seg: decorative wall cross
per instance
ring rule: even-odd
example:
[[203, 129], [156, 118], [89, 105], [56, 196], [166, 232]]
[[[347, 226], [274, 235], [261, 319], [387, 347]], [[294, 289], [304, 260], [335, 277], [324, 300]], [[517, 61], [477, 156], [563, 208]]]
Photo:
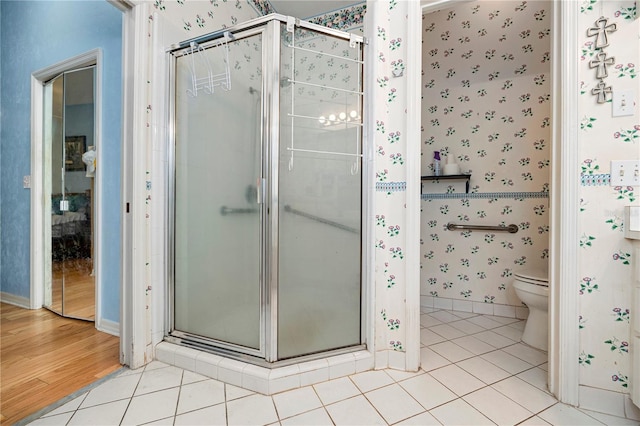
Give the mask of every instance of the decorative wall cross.
[[592, 94], [597, 96], [597, 102], [600, 103], [605, 103], [607, 98], [607, 95], [611, 95], [612, 91], [612, 87], [605, 84], [604, 81], [600, 80], [597, 85], [597, 87], [592, 89]]
[[608, 18], [601, 17], [595, 21], [595, 27], [589, 28], [587, 31], [587, 36], [591, 37], [594, 36], [596, 37], [595, 44], [595, 49], [600, 49], [609, 46], [608, 35], [609, 32], [614, 32], [618, 29], [616, 23], [608, 24]]
[[597, 103], [605, 103], [612, 94], [612, 87], [605, 84], [604, 79], [608, 76], [607, 67], [613, 65], [616, 60], [612, 57], [607, 57], [607, 53], [602, 50], [609, 45], [608, 34], [617, 31], [616, 23], [608, 24], [608, 18], [602, 17], [595, 21], [595, 26], [587, 29], [587, 37], [596, 37], [594, 47], [597, 52], [595, 59], [589, 62], [589, 68], [596, 68], [596, 78], [599, 80], [596, 87], [592, 89], [591, 94], [597, 96]]
[[597, 67], [596, 76], [597, 79], [605, 79], [608, 75], [606, 67], [614, 64], [615, 60], [611, 57], [607, 58], [607, 53], [600, 51], [596, 56], [597, 59], [591, 60], [589, 63], [590, 68]]

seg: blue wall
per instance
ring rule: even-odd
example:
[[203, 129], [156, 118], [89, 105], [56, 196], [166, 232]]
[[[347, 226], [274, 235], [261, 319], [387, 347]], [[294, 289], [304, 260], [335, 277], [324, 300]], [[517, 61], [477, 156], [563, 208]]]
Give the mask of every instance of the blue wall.
[[122, 24], [122, 13], [105, 1], [13, 1], [1, 0], [0, 5], [0, 112], [0, 291], [27, 298], [30, 292], [29, 260], [30, 252], [30, 191], [22, 188], [22, 176], [30, 174], [30, 79], [33, 72], [96, 48], [103, 50], [102, 135], [102, 157], [97, 161], [102, 170], [102, 202], [103, 238], [100, 253], [102, 264], [102, 313], [104, 319], [119, 323], [120, 287], [120, 203], [121, 110], [122, 88], [121, 68]]

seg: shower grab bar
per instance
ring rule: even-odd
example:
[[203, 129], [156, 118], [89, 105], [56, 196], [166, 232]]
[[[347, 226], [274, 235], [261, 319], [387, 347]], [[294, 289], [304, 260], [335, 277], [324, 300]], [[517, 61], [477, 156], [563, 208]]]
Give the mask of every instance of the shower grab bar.
[[328, 225], [353, 233], [359, 234], [360, 232], [358, 229], [327, 219], [304, 212], [293, 208], [289, 205], [285, 205], [284, 208], [285, 211], [300, 216]]
[[226, 206], [222, 206], [220, 210], [221, 215], [236, 214], [253, 213], [258, 212], [258, 209], [248, 208], [231, 208]]
[[[332, 125], [345, 124], [357, 126], [363, 126], [363, 123], [358, 121], [337, 120], [333, 122], [332, 121]], [[308, 116], [304, 115], [300, 115], [289, 113], [288, 112], [288, 116], [291, 117], [309, 119], [316, 120], [320, 120], [321, 117]]]
[[305, 51], [311, 53], [337, 58], [345, 61], [356, 62], [354, 63], [364, 64], [364, 61], [355, 59], [348, 58], [341, 56], [336, 55], [305, 48], [294, 46], [290, 44], [289, 44], [285, 46], [288, 48]]
[[346, 89], [339, 88], [331, 86], [323, 85], [295, 80], [290, 79], [292, 78], [287, 78], [287, 82], [295, 84], [300, 84], [319, 88], [323, 89], [339, 91], [347, 93], [355, 94], [361, 96], [363, 95], [363, 92], [359, 91], [354, 91]]
[[360, 157], [364, 156], [362, 154], [346, 153], [340, 152], [326, 151], [318, 150], [300, 149], [287, 147], [286, 149], [289, 151], [294, 152], [305, 152], [309, 153], [326, 154], [334, 155], [349, 156]]
[[498, 231], [505, 231], [511, 233], [518, 233], [518, 225], [512, 224], [505, 226], [496, 226], [474, 225], [462, 225], [458, 224], [448, 223], [446, 227], [449, 231], [456, 230], [475, 230]]

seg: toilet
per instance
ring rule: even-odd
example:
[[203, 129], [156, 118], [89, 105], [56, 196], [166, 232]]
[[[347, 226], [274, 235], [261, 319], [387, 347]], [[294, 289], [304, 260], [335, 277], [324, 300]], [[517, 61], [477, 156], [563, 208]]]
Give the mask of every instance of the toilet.
[[514, 281], [513, 286], [517, 295], [522, 302], [527, 305], [529, 312], [522, 337], [522, 341], [532, 347], [545, 351], [548, 349], [548, 298], [549, 292], [547, 272], [539, 269], [531, 269], [514, 272]]

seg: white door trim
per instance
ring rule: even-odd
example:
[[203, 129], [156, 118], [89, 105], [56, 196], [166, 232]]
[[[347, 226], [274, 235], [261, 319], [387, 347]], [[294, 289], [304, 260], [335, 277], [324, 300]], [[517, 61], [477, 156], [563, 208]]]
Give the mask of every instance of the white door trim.
[[406, 157], [406, 236], [406, 281], [405, 286], [406, 326], [406, 347], [405, 370], [410, 371], [417, 371], [420, 366], [420, 220], [421, 210], [420, 201], [421, 183], [420, 179], [421, 171], [421, 134], [420, 130], [421, 120], [421, 96], [422, 44], [421, 17], [420, 2], [412, 1], [407, 4], [408, 8], [407, 35], [407, 89], [407, 130]]
[[[43, 112], [44, 100], [43, 95], [44, 83], [63, 72], [83, 67], [94, 63], [96, 64], [94, 141], [97, 155], [100, 159], [102, 147], [101, 139], [102, 95], [102, 49], [94, 49], [84, 53], [34, 72], [31, 76], [31, 183], [30, 206], [31, 210], [30, 225], [31, 234], [30, 239], [30, 297], [29, 308], [34, 309], [42, 308], [44, 300], [44, 239], [43, 176]], [[101, 234], [101, 218], [100, 209], [96, 208], [94, 214], [95, 225], [94, 238], [94, 262], [96, 293], [96, 328], [100, 327], [101, 311], [100, 306], [101, 284], [101, 258], [100, 254]], [[97, 167], [95, 181], [95, 206], [101, 206], [101, 186], [102, 179], [100, 169]]]
[[578, 293], [575, 289], [579, 279], [577, 244], [579, 237], [577, 216], [579, 209], [579, 197], [578, 96], [579, 79], [578, 74], [578, 3], [571, 1], [553, 1], [552, 44], [552, 90], [553, 94], [551, 159], [552, 167], [550, 207], [550, 272], [549, 321], [549, 371], [548, 382], [550, 391], [562, 402], [572, 405], [578, 405], [579, 374], [578, 369], [579, 344], [578, 325]]
[[122, 184], [123, 217], [122, 230], [121, 326], [121, 362], [133, 369], [141, 367], [151, 360], [152, 350], [150, 343], [151, 322], [147, 317], [147, 305], [146, 288], [148, 281], [146, 261], [147, 257], [146, 248], [147, 237], [146, 208], [145, 203], [146, 189], [144, 185], [148, 165], [147, 154], [147, 119], [144, 107], [147, 103], [148, 47], [147, 21], [150, 13], [148, 3], [141, 3], [134, 6], [125, 13], [123, 41], [123, 76], [124, 80], [123, 117]]

